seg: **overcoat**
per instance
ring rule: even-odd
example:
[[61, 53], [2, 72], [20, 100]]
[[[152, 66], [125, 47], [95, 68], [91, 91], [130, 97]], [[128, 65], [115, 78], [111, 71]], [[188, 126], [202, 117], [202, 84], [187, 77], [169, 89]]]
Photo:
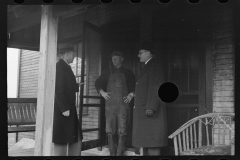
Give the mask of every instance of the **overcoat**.
[[[133, 136], [132, 140], [133, 146], [138, 147], [162, 147], [168, 145], [167, 128], [167, 118], [165, 104], [161, 100], [158, 95], [158, 90], [160, 86], [164, 81], [164, 76], [162, 68], [159, 63], [157, 63], [153, 57], [146, 65], [143, 70], [140, 74], [136, 81], [135, 92], [134, 106], [133, 113]], [[153, 116], [146, 116], [146, 109], [153, 110]]]
[[[80, 126], [77, 114], [75, 103], [75, 97], [76, 97], [75, 93], [79, 91], [77, 83], [74, 75], [71, 69], [71, 67], [63, 60], [61, 59], [57, 62], [56, 67], [56, 73], [55, 94], [54, 112], [53, 125], [53, 143], [64, 144], [77, 142], [78, 138], [78, 135], [81, 136], [80, 139], [82, 139], [82, 134], [81, 126]], [[64, 112], [68, 110], [70, 110], [70, 115], [67, 117], [62, 115], [63, 111]]]

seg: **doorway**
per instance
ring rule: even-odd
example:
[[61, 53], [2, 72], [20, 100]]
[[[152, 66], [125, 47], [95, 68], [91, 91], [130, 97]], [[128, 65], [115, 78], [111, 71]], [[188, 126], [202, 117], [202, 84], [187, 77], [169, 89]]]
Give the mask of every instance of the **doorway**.
[[[165, 81], [175, 83], [179, 90], [179, 96], [174, 102], [166, 104], [168, 121], [168, 135], [172, 134], [175, 131], [182, 125], [189, 120], [199, 115], [211, 112], [211, 110], [206, 110], [205, 100], [206, 98], [206, 73], [205, 62], [207, 34], [210, 30], [208, 29], [211, 13], [209, 10], [184, 4], [175, 5], [175, 4], [163, 9], [155, 11], [154, 15], [159, 15], [154, 18], [154, 30], [153, 28], [154, 43], [159, 53], [156, 57], [163, 67], [165, 74]], [[169, 138], [169, 147], [173, 149], [173, 140]], [[170, 155], [174, 155], [174, 153], [169, 153]]]

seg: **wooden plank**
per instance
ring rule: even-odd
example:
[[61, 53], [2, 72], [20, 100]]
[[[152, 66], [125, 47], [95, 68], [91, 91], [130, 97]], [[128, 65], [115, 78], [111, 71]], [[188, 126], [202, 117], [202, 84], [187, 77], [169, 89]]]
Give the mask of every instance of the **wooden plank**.
[[37, 103], [37, 98], [8, 98], [8, 103]]
[[202, 147], [202, 123], [200, 118], [199, 121], [199, 128], [198, 133], [199, 131], [198, 136], [199, 134], [198, 139], [199, 137], [198, 142], [198, 147]]
[[7, 43], [7, 47], [11, 48], [26, 49], [33, 50], [34, 51], [38, 51], [39, 49], [39, 44], [33, 43], [26, 43], [20, 42], [8, 41]]
[[[224, 125], [223, 134], [223, 144], [226, 145], [225, 140], [226, 129], [226, 125]], [[224, 116], [222, 117], [223, 121], [226, 121], [226, 117]]]
[[197, 141], [196, 128], [196, 123], [193, 124], [194, 128], [194, 140], [195, 148], [197, 148]]
[[52, 13], [53, 6], [49, 5], [43, 5], [41, 15], [41, 27], [40, 44], [39, 79], [38, 87], [37, 110], [36, 132], [35, 139], [35, 145], [34, 156], [50, 156], [51, 154], [52, 139], [53, 121], [55, 86], [56, 62], [57, 45], [58, 21], [55, 17], [54, 19]]
[[180, 152], [182, 152], [182, 148], [181, 139], [180, 132], [178, 135], [178, 141]]
[[187, 145], [187, 149], [188, 151], [190, 147], [189, 146], [189, 135], [188, 128], [186, 128], [186, 139]]
[[209, 130], [208, 126], [209, 126], [207, 118], [205, 118], [205, 120], [206, 126], [205, 124], [206, 128], [206, 132], [207, 142], [207, 146], [209, 146], [209, 132], [208, 128]]
[[183, 139], [183, 151], [187, 150], [186, 149], [186, 138], [185, 131], [184, 129], [182, 133]]
[[174, 139], [174, 147], [175, 155], [179, 155], [178, 150], [177, 140], [177, 136], [176, 136], [172, 139]]
[[191, 145], [191, 149], [195, 148], [193, 146], [193, 136], [192, 129], [192, 125], [190, 125], [190, 137]]
[[8, 133], [20, 132], [24, 132], [35, 131], [35, 126], [22, 126], [20, 127], [8, 127]]

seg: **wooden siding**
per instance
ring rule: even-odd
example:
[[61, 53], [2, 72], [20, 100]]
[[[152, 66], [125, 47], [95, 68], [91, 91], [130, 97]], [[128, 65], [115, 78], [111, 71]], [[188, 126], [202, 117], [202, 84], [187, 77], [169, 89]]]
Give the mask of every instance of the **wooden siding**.
[[36, 51], [25, 50], [21, 50], [20, 55], [20, 66], [19, 71], [20, 69], [19, 82], [19, 98], [37, 98], [38, 80], [38, 75], [39, 61], [39, 57], [40, 53]]
[[[234, 55], [234, 39], [233, 16], [233, 9], [226, 7], [219, 7], [214, 9], [213, 12], [213, 52], [213, 112], [234, 112], [234, 82], [234, 60], [235, 62]], [[227, 133], [222, 133], [222, 136], [220, 140], [220, 145], [223, 141], [223, 139], [227, 140], [228, 144], [230, 144], [231, 139], [234, 135], [229, 136], [230, 132], [225, 132]], [[222, 132], [221, 125], [216, 125], [214, 132], [214, 143], [218, 145], [218, 137], [216, 139], [218, 132]], [[234, 123], [230, 128], [234, 129]]]

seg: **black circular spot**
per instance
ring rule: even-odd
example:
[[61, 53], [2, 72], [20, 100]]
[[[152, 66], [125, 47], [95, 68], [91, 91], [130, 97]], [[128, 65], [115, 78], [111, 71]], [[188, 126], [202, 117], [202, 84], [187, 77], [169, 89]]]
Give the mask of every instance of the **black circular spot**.
[[174, 83], [170, 82], [166, 82], [164, 83], [159, 87], [158, 94], [160, 99], [164, 102], [169, 103], [173, 102], [178, 98], [179, 92], [178, 88]]

